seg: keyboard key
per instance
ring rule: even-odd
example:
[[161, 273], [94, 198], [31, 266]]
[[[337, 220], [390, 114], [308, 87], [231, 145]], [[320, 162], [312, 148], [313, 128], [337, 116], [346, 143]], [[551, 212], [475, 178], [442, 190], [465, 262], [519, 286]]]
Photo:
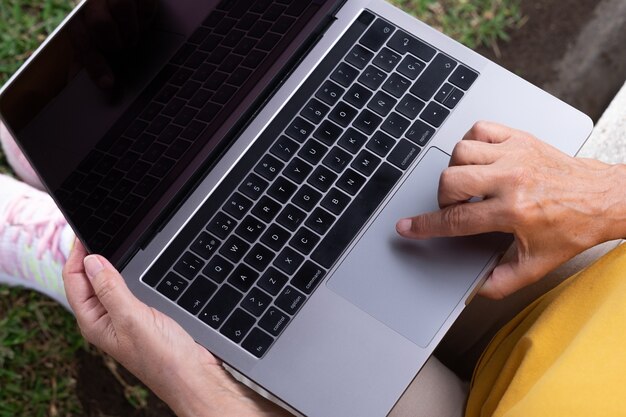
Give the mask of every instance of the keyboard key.
[[403, 170], [407, 169], [418, 155], [421, 149], [417, 146], [410, 142], [406, 140], [401, 140], [394, 149], [389, 156], [387, 160], [399, 168]]
[[281, 170], [282, 170], [285, 164], [274, 157], [270, 155], [265, 155], [258, 164], [255, 168], [255, 172], [257, 173], [269, 181], [273, 181]]
[[306, 261], [291, 281], [291, 285], [298, 289], [306, 294], [311, 294], [325, 276], [325, 271], [314, 263], [310, 261]]
[[174, 273], [170, 272], [166, 276], [161, 283], [157, 286], [157, 290], [162, 294], [171, 300], [174, 301], [179, 297], [188, 286], [188, 282], [184, 279]]
[[303, 146], [298, 155], [303, 159], [313, 165], [317, 165], [317, 163], [321, 160], [328, 150], [327, 146], [313, 139], [309, 139]]
[[291, 204], [286, 206], [278, 217], [277, 222], [291, 231], [295, 231], [300, 225], [306, 217], [306, 213]]
[[246, 263], [255, 269], [259, 271], [263, 271], [269, 264], [273, 260], [275, 253], [266, 248], [262, 245], [256, 244], [248, 253], [244, 259]]
[[335, 220], [335, 216], [320, 208], [316, 208], [312, 213], [307, 220], [305, 224], [314, 231], [322, 235], [326, 233], [332, 224]]
[[331, 112], [329, 116], [330, 119], [338, 124], [343, 127], [347, 127], [350, 123], [356, 116], [359, 112], [354, 108], [343, 102], [339, 102]]
[[278, 336], [286, 326], [290, 320], [288, 316], [276, 308], [272, 306], [262, 318], [259, 322], [259, 326], [263, 329], [267, 331], [274, 336]]
[[331, 106], [335, 105], [341, 97], [346, 90], [340, 86], [332, 81], [328, 80], [322, 86], [316, 93], [316, 97]]
[[259, 218], [264, 221], [268, 223], [277, 215], [281, 208], [282, 208], [280, 204], [272, 200], [271, 198], [264, 196], [258, 202], [253, 209], [251, 213]]
[[270, 150], [271, 153], [287, 163], [295, 153], [296, 153], [300, 146], [297, 142], [284, 135], [282, 135], [275, 143]]
[[410, 94], [406, 94], [399, 103], [396, 109], [399, 112], [410, 119], [414, 119], [418, 117], [419, 113], [424, 109], [425, 103], [421, 100], [414, 96]]
[[231, 236], [224, 244], [220, 249], [220, 253], [225, 257], [231, 261], [235, 263], [239, 262], [243, 257], [250, 247], [250, 245], [237, 236]]
[[359, 71], [348, 64], [341, 62], [332, 74], [330, 78], [339, 84], [344, 87], [348, 87], [355, 80], [359, 73]]
[[193, 252], [202, 258], [208, 260], [218, 248], [220, 243], [219, 241], [207, 233], [203, 231], [196, 239], [189, 249]]
[[241, 185], [239, 188], [240, 192], [253, 200], [257, 200], [265, 190], [268, 187], [269, 183], [257, 175], [252, 172], [247, 178]]
[[351, 169], [348, 169], [340, 178], [337, 182], [337, 186], [344, 191], [351, 195], [355, 195], [365, 182], [365, 178]]
[[435, 129], [423, 122], [418, 120], [412, 126], [407, 132], [406, 137], [416, 144], [421, 146], [425, 146], [435, 133]]
[[351, 162], [352, 156], [338, 147], [333, 147], [323, 161], [323, 164], [327, 167], [340, 174], [347, 166]]
[[477, 73], [462, 65], [459, 65], [455, 71], [452, 74], [449, 79], [450, 82], [461, 89], [467, 91], [478, 77]]
[[288, 314], [293, 316], [304, 303], [306, 299], [305, 295], [301, 293], [293, 287], [287, 286], [278, 297], [275, 302], [275, 305]]
[[222, 209], [234, 217], [239, 220], [245, 215], [252, 206], [253, 202], [245, 197], [241, 193], [235, 192], [225, 204]]
[[458, 88], [454, 88], [443, 104], [450, 109], [453, 109], [458, 103], [462, 98], [465, 94], [460, 90]]
[[200, 271], [204, 266], [204, 261], [190, 252], [185, 252], [174, 266], [174, 270], [187, 279], [192, 280]]
[[325, 268], [330, 268], [339, 257], [365, 223], [378, 207], [402, 175], [400, 171], [388, 164], [383, 163], [353, 202], [330, 230], [322, 241], [312, 253], [311, 258]]
[[261, 316], [265, 311], [271, 302], [272, 298], [259, 289], [253, 288], [244, 298], [240, 306], [250, 313], [257, 317]]
[[200, 275], [199, 277], [195, 279], [189, 288], [180, 299], [177, 303], [190, 313], [196, 316], [209, 299], [215, 292], [218, 286]]
[[333, 145], [338, 139], [343, 131], [341, 127], [332, 122], [328, 120], [324, 120], [315, 132], [313, 136], [320, 141], [325, 144], [329, 146]]
[[261, 238], [261, 242], [267, 245], [275, 251], [279, 251], [283, 247], [290, 237], [291, 235], [288, 231], [279, 226], [275, 224], [272, 224]]
[[202, 272], [202, 273], [208, 277], [212, 280], [218, 283], [222, 283], [229, 275], [235, 266], [222, 257], [216, 254], [209, 262]]
[[359, 45], [356, 45], [346, 56], [346, 61], [360, 69], [366, 68], [365, 67], [373, 57], [375, 54]]
[[265, 225], [255, 218], [251, 216], [247, 216], [240, 224], [234, 232], [240, 237], [251, 243], [255, 242], [265, 229]]
[[387, 76], [385, 72], [374, 67], [375, 66], [369, 65], [364, 71], [358, 80], [360, 83], [368, 87], [373, 90], [377, 90], [382, 84], [385, 80]]
[[387, 41], [394, 31], [395, 29], [392, 25], [381, 19], [377, 19], [370, 27], [361, 38], [359, 42], [363, 45], [374, 51], [378, 51], [383, 44]]
[[289, 244], [304, 255], [308, 255], [314, 248], [316, 244], [320, 241], [320, 237], [315, 234], [306, 228], [302, 228], [294, 235]]
[[308, 122], [300, 117], [296, 117], [291, 123], [288, 127], [285, 132], [288, 136], [297, 141], [301, 143], [305, 141], [312, 133], [314, 130], [314, 125]]
[[259, 273], [258, 273], [248, 266], [244, 264], [239, 264], [234, 270], [228, 278], [228, 282], [236, 288], [245, 293], [249, 290], [259, 277]]
[[314, 98], [309, 101], [300, 114], [305, 118], [315, 124], [319, 124], [326, 115], [330, 110], [328, 106], [320, 101]]
[[403, 75], [404, 75], [414, 81], [424, 69], [426, 66], [423, 62], [416, 58], [410, 55], [407, 55], [398, 66], [397, 71]]
[[370, 101], [367, 107], [372, 110], [378, 114], [383, 117], [387, 116], [396, 104], [397, 100], [392, 97], [385, 92], [379, 91], [374, 96]]
[[381, 162], [381, 159], [366, 150], [362, 150], [359, 154], [355, 159], [350, 166], [365, 176], [371, 176]]
[[341, 147], [353, 154], [357, 153], [365, 143], [367, 141], [367, 137], [353, 128], [349, 128], [344, 134], [338, 143]]
[[383, 119], [381, 117], [366, 109], [358, 116], [353, 125], [355, 127], [367, 135], [371, 135], [378, 127], [381, 123]]
[[269, 195], [277, 200], [282, 203], [286, 203], [291, 197], [296, 190], [297, 186], [283, 177], [278, 177], [277, 179], [268, 190], [268, 195]]
[[440, 127], [449, 114], [450, 111], [436, 103], [432, 102], [427, 105], [427, 106], [423, 112], [421, 113], [420, 118], [425, 121], [436, 127]]
[[399, 139], [403, 134], [409, 127], [411, 124], [411, 122], [400, 115], [398, 113], [392, 112], [382, 125], [381, 129], [387, 133]]
[[219, 212], [211, 221], [207, 227], [207, 230], [222, 239], [226, 238], [227, 235], [233, 230], [237, 223], [234, 219], [221, 212]]
[[411, 82], [407, 79], [396, 73], [393, 73], [383, 85], [382, 89], [397, 98], [401, 98], [411, 85]]
[[272, 344], [274, 339], [261, 330], [257, 328], [253, 328], [250, 333], [243, 342], [241, 346], [247, 351], [256, 357], [261, 358], [267, 351]]
[[323, 195], [306, 184], [305, 183], [298, 191], [293, 198], [292, 202], [305, 211], [311, 211], [317, 204]]
[[305, 258], [292, 249], [286, 246], [276, 258], [273, 263], [273, 267], [274, 266], [283, 272], [288, 275], [293, 275], [302, 263]]
[[285, 176], [298, 184], [302, 183], [311, 172], [313, 167], [299, 158], [295, 157], [291, 162], [285, 169], [283, 173]]
[[368, 101], [372, 97], [373, 93], [369, 90], [363, 86], [359, 84], [354, 84], [348, 91], [344, 99], [349, 103], [358, 108], [362, 108]]
[[423, 42], [403, 31], [399, 30], [391, 38], [387, 45], [399, 53], [404, 54], [408, 52], [427, 62], [431, 60], [436, 55], [436, 50]]
[[456, 65], [456, 62], [450, 58], [442, 54], [438, 54], [431, 63], [416, 81], [410, 91], [413, 94], [426, 101], [430, 100], [446, 79], [453, 70]]
[[236, 343], [239, 343], [250, 330], [256, 321], [253, 316], [250, 315], [241, 309], [237, 309], [226, 322], [220, 331], [220, 333]]
[[321, 206], [325, 208], [334, 214], [339, 215], [347, 206], [351, 200], [347, 195], [335, 188], [332, 188], [322, 201]]
[[388, 48], [383, 48], [377, 55], [373, 62], [373, 64], [386, 71], [391, 72], [401, 60], [401, 56], [394, 52]]
[[443, 104], [450, 94], [454, 88], [451, 84], [447, 83], [445, 83], [439, 90], [435, 96], [434, 97], [435, 100], [441, 104]]
[[257, 285], [264, 290], [273, 295], [277, 295], [287, 282], [289, 278], [283, 274], [283, 273], [270, 266], [259, 280]]
[[308, 183], [312, 185], [319, 190], [325, 193], [330, 187], [334, 183], [338, 176], [327, 168], [323, 166], [318, 166], [308, 179]]

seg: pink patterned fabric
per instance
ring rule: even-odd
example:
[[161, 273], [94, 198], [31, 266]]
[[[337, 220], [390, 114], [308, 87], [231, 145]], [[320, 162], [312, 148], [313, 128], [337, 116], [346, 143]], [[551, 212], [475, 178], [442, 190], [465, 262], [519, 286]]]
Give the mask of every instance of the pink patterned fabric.
[[55, 260], [65, 264], [66, 258], [60, 249], [62, 233], [67, 224], [61, 213], [54, 204], [40, 204], [30, 196], [24, 194], [11, 201], [0, 215], [0, 235], [7, 233], [11, 234], [10, 238], [16, 245], [22, 237], [27, 245], [31, 245], [36, 242], [37, 257], [41, 259], [46, 252], [50, 252]]
[[39, 178], [24, 155], [23, 154], [6, 128], [4, 124], [0, 123], [0, 142], [9, 163], [18, 177], [28, 184], [42, 191], [44, 188]]

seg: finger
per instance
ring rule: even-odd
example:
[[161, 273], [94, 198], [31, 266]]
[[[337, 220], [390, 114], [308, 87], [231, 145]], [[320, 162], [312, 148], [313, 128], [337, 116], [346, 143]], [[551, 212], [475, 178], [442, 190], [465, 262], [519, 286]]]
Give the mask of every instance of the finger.
[[92, 287], [84, 273], [83, 259], [87, 256], [87, 251], [77, 238], [63, 270], [62, 274], [67, 297], [70, 305], [73, 310], [77, 315], [84, 310], [84, 305], [94, 294]]
[[456, 166], [450, 167], [443, 171], [440, 177], [438, 192], [438, 202], [441, 209], [459, 203], [466, 202], [473, 197], [484, 198], [493, 193], [494, 184], [492, 172], [488, 167], [482, 166]]
[[471, 129], [464, 135], [463, 140], [471, 140], [492, 143], [502, 143], [518, 132], [516, 130], [506, 126], [491, 122], [479, 121], [473, 125]]
[[489, 143], [473, 140], [462, 140], [456, 144], [453, 150], [450, 161], [449, 166], [474, 165], [488, 165], [493, 163], [499, 159], [504, 154], [504, 150], [499, 147]]
[[478, 293], [485, 297], [493, 299], [502, 299], [535, 281], [534, 277], [527, 271], [516, 261], [511, 261], [497, 266], [487, 279], [481, 288]]
[[497, 205], [491, 199], [478, 202], [453, 205], [438, 211], [400, 220], [396, 226], [397, 232], [404, 237], [418, 239], [425, 239], [437, 237], [465, 236], [491, 232], [506, 232], [507, 225], [500, 223]]
[[85, 271], [90, 281], [96, 296], [111, 317], [114, 322], [118, 319], [122, 319], [128, 316], [126, 311], [132, 310], [137, 302], [137, 300], [132, 294], [128, 288], [124, 280], [119, 273], [106, 259], [98, 255], [91, 255], [84, 258]]

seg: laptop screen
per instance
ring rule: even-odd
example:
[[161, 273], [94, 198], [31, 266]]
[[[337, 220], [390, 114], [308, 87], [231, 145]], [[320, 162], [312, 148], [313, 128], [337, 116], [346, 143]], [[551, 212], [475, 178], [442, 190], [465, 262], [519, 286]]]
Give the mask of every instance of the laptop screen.
[[194, 0], [87, 0], [0, 96], [0, 114], [75, 230], [90, 250], [107, 256], [119, 267], [188, 189], [219, 157], [253, 113], [324, 24], [339, 1], [261, 0], [198, 1]]

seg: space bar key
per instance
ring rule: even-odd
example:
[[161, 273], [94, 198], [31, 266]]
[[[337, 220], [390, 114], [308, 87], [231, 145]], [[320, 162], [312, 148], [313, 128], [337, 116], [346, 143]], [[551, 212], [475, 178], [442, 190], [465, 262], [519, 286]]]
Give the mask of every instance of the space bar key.
[[376, 210], [401, 176], [401, 172], [387, 163], [383, 163], [381, 167], [377, 170], [337, 222], [312, 254], [311, 258], [326, 268], [330, 268], [340, 256], [369, 218]]

